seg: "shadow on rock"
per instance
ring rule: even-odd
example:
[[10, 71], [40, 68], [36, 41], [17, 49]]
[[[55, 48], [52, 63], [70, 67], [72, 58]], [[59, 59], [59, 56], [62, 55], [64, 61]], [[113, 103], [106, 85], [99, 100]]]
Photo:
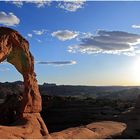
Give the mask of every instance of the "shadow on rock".
[[[20, 109], [22, 98], [22, 96], [14, 94], [12, 95], [7, 95], [6, 100], [5, 98], [4, 104], [3, 102], [0, 106], [0, 124], [3, 125], [8, 125], [6, 126], [14, 125], [12, 124], [18, 120], [20, 120], [22, 119], [23, 119], [20, 111], [19, 109]], [[23, 120], [22, 121], [22, 123], [25, 122], [26, 124], [25, 119], [23, 122]]]

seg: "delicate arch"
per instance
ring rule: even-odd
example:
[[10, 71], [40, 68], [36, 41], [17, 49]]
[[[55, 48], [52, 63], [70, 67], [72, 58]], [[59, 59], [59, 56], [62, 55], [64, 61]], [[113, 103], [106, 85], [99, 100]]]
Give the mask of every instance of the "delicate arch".
[[37, 85], [36, 75], [34, 71], [34, 59], [32, 55], [29, 50], [29, 45], [28, 41], [21, 36], [18, 32], [12, 29], [5, 27], [0, 27], [0, 62], [4, 61], [6, 58], [8, 62], [15, 66], [15, 67], [22, 75], [23, 76], [25, 89], [23, 94], [22, 95], [22, 99], [20, 109], [20, 113], [29, 112], [36, 113], [41, 111], [41, 97], [39, 92], [38, 83]]

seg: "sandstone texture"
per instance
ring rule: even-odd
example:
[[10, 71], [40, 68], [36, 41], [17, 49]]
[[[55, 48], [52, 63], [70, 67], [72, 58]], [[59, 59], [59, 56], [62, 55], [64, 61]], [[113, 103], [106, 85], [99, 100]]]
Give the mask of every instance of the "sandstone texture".
[[[16, 112], [22, 114], [23, 112], [32, 113], [37, 113], [41, 111], [41, 99], [40, 95], [36, 78], [36, 75], [34, 71], [34, 59], [32, 55], [29, 50], [29, 45], [28, 41], [23, 38], [18, 32], [12, 29], [4, 27], [0, 27], [0, 62], [4, 61], [6, 58], [8, 62], [15, 66], [15, 67], [23, 76], [24, 81], [24, 85], [25, 89], [23, 94], [20, 96], [22, 96], [22, 100], [21, 101], [20, 106], [18, 105], [19, 110], [16, 110]], [[21, 112], [18, 112], [19, 111]]]
[[0, 139], [33, 139], [37, 138], [35, 139], [40, 139], [44, 137], [47, 138], [49, 138], [48, 131], [39, 113], [26, 113], [22, 115], [24, 116], [22, 117], [24, 118], [20, 119], [14, 123], [10, 126], [0, 126]]
[[36, 75], [34, 71], [34, 59], [32, 55], [29, 50], [29, 45], [28, 41], [23, 38], [18, 32], [12, 29], [5, 27], [0, 27], [0, 62], [1, 62], [5, 60], [15, 66], [16, 69], [22, 74], [24, 81], [24, 92], [20, 95], [13, 95], [8, 97], [5, 101], [0, 107], [0, 122], [3, 126], [0, 126], [0, 138], [42, 138], [43, 136], [48, 137], [48, 131], [44, 122], [41, 117], [39, 112], [41, 111], [42, 107], [42, 103], [36, 78]]
[[125, 123], [109, 121], [101, 121], [103, 122], [98, 122], [89, 124], [85, 126], [78, 127], [72, 128], [67, 129], [59, 132], [53, 133], [50, 134], [51, 138], [56, 139], [101, 139], [110, 138], [121, 135], [124, 130], [126, 129], [126, 125]]
[[121, 135], [124, 130], [126, 129], [126, 125], [124, 123], [109, 121], [98, 122], [89, 124], [85, 126], [76, 127], [67, 129], [62, 131], [49, 134], [48, 135], [48, 131], [39, 113], [25, 113], [24, 115], [24, 119], [19, 120], [16, 122], [11, 126], [0, 126], [0, 138], [7, 139], [11, 138], [14, 139], [35, 139], [33, 138], [40, 139], [101, 139], [110, 138]]

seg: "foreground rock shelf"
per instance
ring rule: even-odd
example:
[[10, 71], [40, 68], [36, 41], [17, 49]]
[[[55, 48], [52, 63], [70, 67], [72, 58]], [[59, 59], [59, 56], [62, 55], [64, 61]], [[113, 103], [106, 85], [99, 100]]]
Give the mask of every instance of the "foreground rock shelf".
[[108, 121], [103, 121], [101, 122], [97, 122], [89, 124], [85, 126], [77, 127], [73, 128], [69, 128], [65, 130], [59, 132], [51, 133], [51, 138], [56, 139], [98, 139], [98, 138], [102, 139], [106, 138], [110, 138], [121, 135], [122, 133], [126, 128], [126, 124], [118, 122]]
[[24, 119], [22, 120], [17, 121], [16, 123], [11, 126], [0, 126], [0, 138], [7, 139], [11, 138], [14, 139], [20, 139], [20, 138], [24, 139], [31, 138], [31, 139], [38, 138], [59, 139], [84, 139], [82, 138], [89, 139], [96, 139], [101, 138], [99, 139], [106, 138], [112, 138], [112, 137], [121, 135], [124, 130], [126, 129], [126, 125], [124, 123], [109, 121], [97, 122], [89, 124], [85, 126], [76, 127], [67, 129], [62, 131], [49, 134], [48, 135], [48, 131], [39, 113], [35, 113], [31, 114], [24, 114]]

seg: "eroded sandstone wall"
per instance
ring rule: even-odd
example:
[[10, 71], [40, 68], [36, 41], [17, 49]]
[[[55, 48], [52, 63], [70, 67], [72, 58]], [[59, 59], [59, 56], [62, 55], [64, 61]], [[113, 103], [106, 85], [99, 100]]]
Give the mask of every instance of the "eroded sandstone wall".
[[25, 89], [23, 95], [22, 93], [22, 98], [21, 103], [18, 110], [22, 113], [24, 112], [33, 113], [37, 113], [41, 111], [41, 97], [39, 92], [38, 83], [37, 85], [36, 75], [34, 71], [34, 59], [32, 55], [29, 50], [29, 45], [28, 41], [24, 38], [16, 31], [12, 29], [4, 27], [0, 27], [0, 62], [4, 61], [6, 58], [8, 62], [15, 66], [15, 67], [22, 75], [23, 76]]

